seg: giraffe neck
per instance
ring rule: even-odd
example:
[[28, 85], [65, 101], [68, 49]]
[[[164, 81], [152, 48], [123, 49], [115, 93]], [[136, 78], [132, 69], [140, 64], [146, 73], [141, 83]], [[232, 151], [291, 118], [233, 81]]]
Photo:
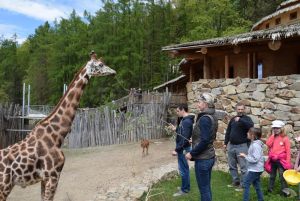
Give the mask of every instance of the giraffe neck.
[[50, 115], [39, 123], [39, 125], [45, 127], [48, 134], [50, 134], [54, 137], [65, 138], [67, 134], [71, 131], [72, 122], [73, 122], [78, 105], [84, 89], [89, 80], [89, 76], [87, 75], [86, 68], [82, 68], [77, 74], [74, 78], [65, 94], [61, 99], [58, 104]]

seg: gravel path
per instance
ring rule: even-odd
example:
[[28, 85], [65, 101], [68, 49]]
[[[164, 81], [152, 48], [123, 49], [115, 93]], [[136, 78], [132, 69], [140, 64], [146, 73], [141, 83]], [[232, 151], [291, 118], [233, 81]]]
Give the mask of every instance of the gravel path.
[[[176, 161], [176, 158], [171, 156], [171, 151], [174, 147], [174, 141], [163, 139], [161, 140], [153, 141], [150, 145], [148, 156], [142, 157], [142, 150], [139, 143], [134, 143], [122, 145], [114, 145], [110, 146], [81, 149], [77, 149], [65, 150], [66, 162], [62, 172], [55, 198], [56, 201], [94, 201], [97, 193], [105, 191], [110, 187], [116, 187], [121, 183], [126, 182], [126, 180], [141, 176], [146, 170], [159, 167]], [[40, 185], [39, 183], [23, 189], [18, 186], [14, 187], [13, 192], [8, 196], [8, 201], [37, 201], [41, 200], [40, 195]]]

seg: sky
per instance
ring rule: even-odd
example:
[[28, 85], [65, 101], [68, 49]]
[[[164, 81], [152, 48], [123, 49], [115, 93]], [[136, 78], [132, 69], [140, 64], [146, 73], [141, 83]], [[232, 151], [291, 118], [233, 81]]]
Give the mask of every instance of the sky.
[[17, 41], [20, 43], [24, 42], [28, 36], [35, 33], [35, 29], [39, 26], [44, 24], [47, 20], [52, 25], [56, 18], [58, 21], [62, 18], [68, 19], [71, 12], [74, 8], [78, 16], [83, 16], [84, 9], [94, 15], [96, 11], [100, 9], [102, 4], [100, 0], [0, 0], [0, 38], [11, 39], [14, 34], [18, 35], [17, 36]]

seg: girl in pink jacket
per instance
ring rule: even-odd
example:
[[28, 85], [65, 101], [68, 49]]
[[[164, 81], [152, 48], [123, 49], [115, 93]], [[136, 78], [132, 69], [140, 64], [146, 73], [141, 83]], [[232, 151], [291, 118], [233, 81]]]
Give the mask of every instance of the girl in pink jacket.
[[279, 171], [279, 175], [281, 186], [281, 191], [282, 189], [287, 188], [287, 184], [284, 178], [283, 177], [283, 172], [288, 169], [291, 169], [291, 156], [290, 143], [289, 139], [284, 132], [284, 122], [283, 122], [279, 120], [276, 120], [272, 122], [272, 132], [268, 139], [267, 138], [266, 145], [268, 146], [269, 150], [268, 159], [265, 165], [265, 168], [268, 173], [270, 173], [270, 177], [269, 181], [268, 192], [272, 192], [274, 188], [275, 179], [276, 179], [277, 170]]

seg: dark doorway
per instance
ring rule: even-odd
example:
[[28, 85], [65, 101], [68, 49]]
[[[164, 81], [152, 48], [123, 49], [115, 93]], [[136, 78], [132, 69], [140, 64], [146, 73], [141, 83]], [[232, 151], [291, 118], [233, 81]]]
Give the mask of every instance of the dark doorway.
[[235, 67], [231, 66], [229, 68], [229, 78], [234, 78], [234, 68]]

